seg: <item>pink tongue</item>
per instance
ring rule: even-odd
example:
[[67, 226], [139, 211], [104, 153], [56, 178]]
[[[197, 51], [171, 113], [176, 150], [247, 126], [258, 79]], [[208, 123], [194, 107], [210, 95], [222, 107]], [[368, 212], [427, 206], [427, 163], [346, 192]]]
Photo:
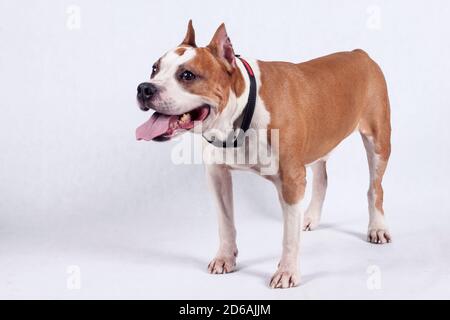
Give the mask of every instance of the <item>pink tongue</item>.
[[164, 134], [168, 132], [170, 128], [170, 123], [177, 120], [179, 118], [176, 115], [170, 116], [165, 115], [155, 112], [149, 120], [140, 126], [136, 130], [136, 140], [144, 140], [149, 141]]

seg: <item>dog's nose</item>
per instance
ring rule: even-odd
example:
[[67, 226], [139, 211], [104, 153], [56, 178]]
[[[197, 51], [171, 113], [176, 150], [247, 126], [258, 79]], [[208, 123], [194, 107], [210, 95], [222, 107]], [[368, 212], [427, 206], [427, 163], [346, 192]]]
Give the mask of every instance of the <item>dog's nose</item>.
[[146, 82], [142, 83], [137, 87], [137, 95], [139, 99], [145, 101], [151, 99], [156, 92], [157, 92], [157, 88], [153, 84]]

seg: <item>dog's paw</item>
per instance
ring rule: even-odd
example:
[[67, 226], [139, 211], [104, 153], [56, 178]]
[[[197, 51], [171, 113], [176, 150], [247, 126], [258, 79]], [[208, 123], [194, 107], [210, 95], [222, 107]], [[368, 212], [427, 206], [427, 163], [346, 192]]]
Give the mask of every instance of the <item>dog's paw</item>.
[[367, 241], [372, 243], [379, 244], [383, 244], [390, 243], [392, 240], [391, 236], [388, 230], [387, 229], [379, 228], [369, 228], [368, 232]]
[[208, 266], [208, 272], [212, 274], [221, 274], [230, 273], [234, 271], [235, 270], [236, 262], [236, 258], [234, 257], [228, 257], [218, 256], [211, 261]]
[[295, 287], [299, 285], [300, 281], [300, 279], [298, 271], [293, 268], [283, 268], [279, 267], [278, 269], [271, 279], [270, 283], [270, 287], [273, 289], [278, 288], [283, 289]]
[[302, 227], [303, 231], [311, 231], [317, 228], [319, 224], [320, 220], [320, 215], [316, 214], [309, 213], [307, 212], [304, 217]]

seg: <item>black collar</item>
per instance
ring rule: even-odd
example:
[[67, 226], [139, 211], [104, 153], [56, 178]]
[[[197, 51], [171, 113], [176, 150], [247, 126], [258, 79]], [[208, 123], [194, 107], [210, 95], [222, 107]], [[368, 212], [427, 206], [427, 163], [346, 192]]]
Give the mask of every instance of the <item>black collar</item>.
[[235, 56], [240, 59], [245, 67], [249, 76], [250, 84], [248, 100], [243, 112], [243, 117], [239, 131], [237, 135], [233, 134], [228, 137], [226, 141], [219, 140], [213, 135], [210, 140], [205, 137], [204, 136], [205, 140], [217, 147], [226, 148], [235, 148], [239, 147], [243, 144], [245, 137], [245, 132], [249, 129], [253, 116], [255, 108], [257, 91], [256, 84], [256, 79], [253, 71], [249, 63], [238, 55]]

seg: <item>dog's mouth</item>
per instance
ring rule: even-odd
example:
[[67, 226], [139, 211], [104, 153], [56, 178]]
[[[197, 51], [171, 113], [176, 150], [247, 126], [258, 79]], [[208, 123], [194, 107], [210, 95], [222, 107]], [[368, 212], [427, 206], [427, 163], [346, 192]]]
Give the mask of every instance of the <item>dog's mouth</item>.
[[137, 128], [136, 135], [137, 140], [156, 141], [167, 141], [181, 131], [187, 131], [192, 129], [199, 123], [205, 120], [208, 116], [210, 112], [210, 105], [204, 105], [181, 115], [166, 115], [161, 113], [155, 112], [148, 121]]

